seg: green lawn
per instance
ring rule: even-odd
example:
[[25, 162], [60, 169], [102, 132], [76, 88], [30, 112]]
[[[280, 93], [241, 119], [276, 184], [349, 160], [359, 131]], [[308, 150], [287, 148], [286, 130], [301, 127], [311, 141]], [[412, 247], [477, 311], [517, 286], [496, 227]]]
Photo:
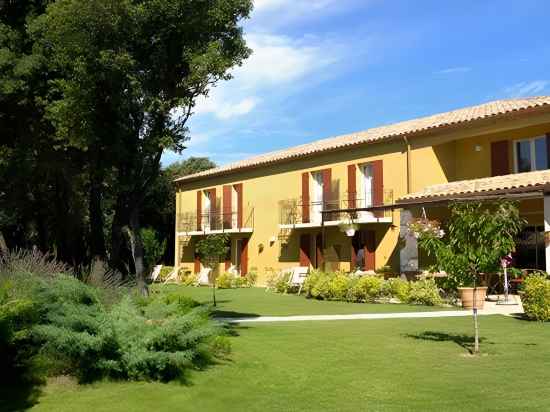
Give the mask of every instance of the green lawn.
[[[378, 411], [464, 411], [550, 410], [550, 325], [524, 321], [502, 316], [489, 316], [480, 319], [483, 356], [471, 357], [465, 347], [469, 345], [472, 323], [470, 318], [406, 319], [258, 324], [237, 328], [238, 336], [232, 337], [233, 353], [229, 359], [202, 371], [190, 373], [186, 384], [134, 383], [101, 383], [85, 386], [56, 383], [47, 386], [32, 411], [113, 411], [263, 411]], [[261, 312], [257, 306], [253, 312]], [[281, 309], [283, 313], [295, 313]]]
[[[358, 313], [379, 313], [446, 310], [459, 308], [421, 306], [417, 305], [395, 304], [375, 304], [353, 303], [307, 299], [303, 296], [298, 296], [291, 294], [279, 294], [272, 292], [267, 292], [262, 288], [245, 288], [241, 289], [222, 289], [216, 291], [218, 305], [217, 316], [232, 317], [267, 316], [351, 314]], [[184, 289], [187, 295], [200, 302], [212, 302], [212, 290], [207, 287], [186, 287], [174, 285], [168, 285], [167, 287]]]

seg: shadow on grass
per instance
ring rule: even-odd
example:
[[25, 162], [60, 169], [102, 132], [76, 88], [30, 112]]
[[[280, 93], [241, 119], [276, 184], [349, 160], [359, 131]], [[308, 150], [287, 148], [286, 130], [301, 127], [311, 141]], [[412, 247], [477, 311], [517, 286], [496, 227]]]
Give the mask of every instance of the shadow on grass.
[[[432, 331], [427, 331], [417, 334], [407, 334], [403, 336], [418, 340], [430, 341], [435, 342], [453, 342], [465, 349], [471, 354], [475, 353], [474, 352], [474, 336], [462, 334], [454, 334]], [[479, 337], [479, 343], [492, 344], [491, 342], [487, 342], [485, 338]]]
[[8, 412], [17, 411], [25, 411], [38, 403], [38, 399], [41, 394], [44, 382], [36, 380], [35, 381], [17, 382], [13, 382], [0, 384], [0, 410]]
[[253, 318], [260, 317], [260, 315], [255, 313], [250, 313], [240, 312], [228, 310], [213, 310], [212, 314], [214, 318]]

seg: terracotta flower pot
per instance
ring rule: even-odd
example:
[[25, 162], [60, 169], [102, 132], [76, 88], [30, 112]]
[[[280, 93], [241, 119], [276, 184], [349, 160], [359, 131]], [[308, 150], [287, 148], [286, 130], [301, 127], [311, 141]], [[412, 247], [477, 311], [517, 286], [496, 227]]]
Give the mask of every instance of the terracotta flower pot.
[[[462, 287], [458, 289], [459, 294], [462, 304], [463, 309], [473, 309], [474, 293], [474, 287]], [[487, 287], [476, 287], [476, 305], [477, 309], [483, 309], [487, 291]]]

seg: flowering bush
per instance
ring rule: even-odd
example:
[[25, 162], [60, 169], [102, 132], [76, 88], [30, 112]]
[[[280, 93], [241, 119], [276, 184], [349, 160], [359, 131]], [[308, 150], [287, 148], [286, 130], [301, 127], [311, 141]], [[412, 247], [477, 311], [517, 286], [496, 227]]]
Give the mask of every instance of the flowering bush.
[[426, 218], [419, 218], [411, 221], [408, 225], [408, 230], [416, 239], [429, 236], [437, 238], [441, 238], [446, 234], [442, 228], [441, 230], [441, 225], [439, 221], [435, 220], [430, 220]]

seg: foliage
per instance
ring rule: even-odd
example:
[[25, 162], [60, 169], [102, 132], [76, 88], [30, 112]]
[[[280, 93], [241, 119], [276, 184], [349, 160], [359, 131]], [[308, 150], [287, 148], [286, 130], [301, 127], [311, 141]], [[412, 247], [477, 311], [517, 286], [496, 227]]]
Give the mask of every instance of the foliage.
[[423, 280], [415, 282], [410, 282], [397, 278], [392, 278], [385, 280], [379, 276], [363, 276], [359, 277], [336, 272], [329, 272], [313, 271], [306, 279], [304, 286], [306, 297], [325, 300], [336, 300], [354, 302], [378, 302], [390, 299], [395, 299], [403, 303], [431, 305], [439, 305], [443, 303], [439, 290], [434, 280]]
[[2, 276], [0, 284], [0, 363], [8, 370], [28, 370], [48, 374], [71, 374], [83, 381], [89, 381], [105, 377], [135, 380], [167, 380], [177, 378], [188, 369], [211, 359], [218, 352], [227, 354], [228, 347], [217, 338], [225, 333], [222, 325], [209, 319], [210, 310], [177, 291], [156, 293], [147, 298], [137, 295], [125, 294], [109, 308], [102, 303], [102, 290], [84, 283], [70, 276], [40, 277], [27, 273]]
[[373, 302], [381, 297], [383, 288], [384, 280], [377, 276], [362, 276], [354, 280], [349, 289], [347, 296], [348, 300], [354, 302]]
[[61, 273], [72, 274], [69, 266], [55, 259], [55, 257], [49, 254], [45, 254], [36, 249], [30, 250], [19, 249], [12, 250], [5, 254], [0, 254], [0, 272], [5, 276], [12, 274], [32, 274], [36, 276], [45, 278], [52, 277]]
[[[422, 230], [417, 227], [411, 227], [419, 241], [419, 246], [436, 259], [436, 269], [446, 271], [451, 279], [455, 281], [458, 286], [472, 286], [479, 273], [489, 273], [499, 271], [500, 259], [514, 250], [515, 246], [515, 237], [520, 231], [525, 221], [519, 216], [519, 210], [516, 202], [502, 201], [491, 204], [474, 203], [456, 203], [450, 206], [451, 214], [445, 235], [441, 238], [439, 230]], [[430, 228], [434, 227], [435, 223], [430, 223]]]
[[415, 282], [411, 282], [409, 286], [407, 302], [414, 304], [433, 306], [441, 305], [443, 302], [440, 296], [439, 289], [434, 279], [423, 279]]
[[236, 277], [235, 275], [231, 273], [226, 272], [217, 277], [216, 282], [216, 286], [221, 289], [228, 289], [233, 288], [235, 287], [235, 283]]
[[410, 283], [408, 281], [398, 278], [390, 278], [385, 281], [383, 285], [382, 294], [387, 297], [397, 299], [403, 303], [408, 302], [409, 298]]
[[[138, 1], [82, 0], [0, 1], [0, 114], [0, 180], [6, 183], [0, 193], [0, 229], [10, 247], [30, 247], [35, 244], [43, 251], [54, 250], [61, 260], [79, 268], [99, 257], [125, 276], [135, 274], [140, 283], [145, 279], [141, 231], [142, 223], [155, 227], [162, 241], [173, 235], [173, 201], [165, 210], [162, 196], [155, 198], [159, 176], [163, 175], [168, 197], [173, 200], [170, 172], [161, 173], [160, 160], [165, 150], [182, 151], [189, 136], [187, 124], [197, 100], [204, 97], [218, 83], [231, 77], [230, 71], [250, 55], [243, 36], [242, 21], [252, 12], [251, 0], [150, 0]], [[208, 162], [192, 160], [187, 169], [209, 167]]]
[[166, 240], [162, 241], [159, 240], [157, 232], [151, 228], [142, 228], [141, 231], [141, 236], [143, 244], [144, 252], [144, 264], [146, 272], [150, 272], [154, 265], [158, 263], [160, 258], [162, 257], [166, 248]]
[[205, 265], [213, 269], [229, 252], [229, 238], [227, 234], [212, 234], [204, 237], [195, 243], [195, 249], [201, 260]]
[[550, 281], [546, 274], [535, 274], [527, 277], [523, 283], [523, 288], [522, 303], [526, 316], [530, 319], [541, 321], [550, 321]]

